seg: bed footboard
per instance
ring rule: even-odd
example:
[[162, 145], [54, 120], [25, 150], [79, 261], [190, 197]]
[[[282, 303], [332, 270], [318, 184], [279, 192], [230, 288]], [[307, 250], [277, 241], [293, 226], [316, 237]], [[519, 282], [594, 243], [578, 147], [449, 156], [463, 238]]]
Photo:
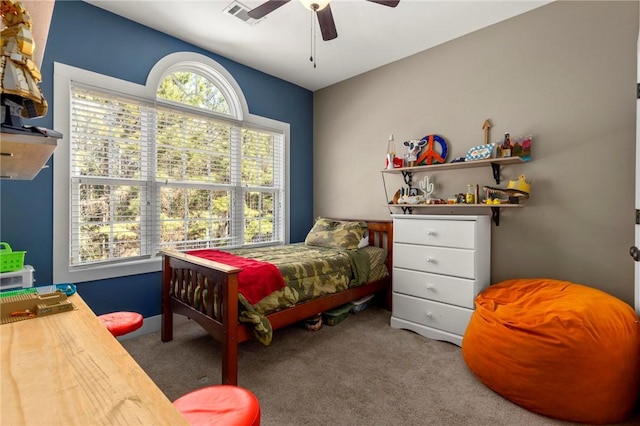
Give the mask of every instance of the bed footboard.
[[238, 276], [240, 269], [175, 251], [163, 251], [161, 340], [165, 342], [173, 339], [173, 312], [181, 314], [195, 321], [201, 326], [216, 340], [222, 344], [222, 384], [237, 384], [238, 316]]

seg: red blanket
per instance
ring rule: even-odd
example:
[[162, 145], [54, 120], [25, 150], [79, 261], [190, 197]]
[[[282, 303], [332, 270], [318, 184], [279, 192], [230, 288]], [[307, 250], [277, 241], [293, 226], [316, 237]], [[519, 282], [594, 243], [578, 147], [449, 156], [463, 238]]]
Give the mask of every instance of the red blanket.
[[270, 263], [248, 258], [238, 256], [222, 251], [214, 249], [205, 249], [188, 251], [186, 253], [192, 255], [242, 269], [239, 274], [238, 279], [238, 290], [247, 300], [252, 305], [257, 303], [263, 298], [271, 293], [284, 287], [285, 285], [284, 280], [278, 268], [274, 265]]

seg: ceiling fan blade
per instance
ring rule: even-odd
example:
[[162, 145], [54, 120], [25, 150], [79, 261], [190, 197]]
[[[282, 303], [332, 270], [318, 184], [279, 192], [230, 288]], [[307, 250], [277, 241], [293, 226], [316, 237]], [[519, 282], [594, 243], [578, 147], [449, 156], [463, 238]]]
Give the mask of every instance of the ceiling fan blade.
[[334, 39], [338, 36], [337, 31], [329, 3], [325, 8], [316, 12], [319, 24], [323, 39], [326, 41]]
[[291, 0], [269, 0], [262, 4], [251, 10], [247, 13], [249, 17], [255, 19], [259, 19], [263, 17], [272, 12], [278, 8], [289, 2]]
[[398, 5], [399, 1], [399, 0], [392, 1], [382, 0], [366, 0], [368, 1], [382, 5], [390, 7], [395, 7]]

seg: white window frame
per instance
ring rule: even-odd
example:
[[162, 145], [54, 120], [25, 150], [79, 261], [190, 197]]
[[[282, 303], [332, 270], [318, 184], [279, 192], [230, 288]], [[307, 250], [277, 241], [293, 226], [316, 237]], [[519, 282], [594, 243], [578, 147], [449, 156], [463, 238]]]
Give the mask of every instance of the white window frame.
[[285, 218], [284, 241], [290, 243], [290, 188], [289, 181], [290, 161], [289, 156], [290, 124], [249, 113], [247, 104], [241, 89], [229, 72], [217, 62], [203, 55], [191, 52], [178, 52], [169, 55], [158, 61], [149, 74], [145, 86], [60, 63], [54, 63], [54, 94], [53, 99], [54, 109], [53, 120], [55, 129], [63, 133], [53, 157], [53, 282], [84, 282], [161, 271], [161, 256], [153, 256], [147, 259], [88, 266], [74, 269], [70, 268], [70, 195], [71, 191], [70, 170], [70, 88], [72, 81], [91, 86], [125, 94], [155, 102], [159, 84], [168, 75], [178, 70], [191, 70], [211, 79], [223, 93], [231, 110], [228, 118], [285, 134]]

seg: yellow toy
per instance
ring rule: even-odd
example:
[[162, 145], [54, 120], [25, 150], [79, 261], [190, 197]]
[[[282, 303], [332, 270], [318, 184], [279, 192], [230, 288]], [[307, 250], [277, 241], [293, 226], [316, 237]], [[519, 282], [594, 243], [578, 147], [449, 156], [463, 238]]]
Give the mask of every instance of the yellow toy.
[[17, 127], [21, 127], [19, 116], [30, 118], [40, 117], [46, 114], [48, 106], [39, 86], [41, 79], [41, 74], [33, 59], [35, 48], [32, 33], [32, 21], [29, 14], [20, 1], [10, 0], [0, 0], [0, 14], [3, 26], [1, 33], [0, 70], [0, 93], [3, 107], [12, 109], [11, 113], [13, 120], [6, 121], [6, 116], [9, 112], [3, 113], [2, 122]]
[[514, 193], [509, 195], [523, 196], [528, 199], [531, 188], [530, 182], [527, 182], [525, 175], [520, 175], [517, 180], [510, 180], [507, 187], [507, 191]]
[[[484, 186], [483, 189], [489, 194], [497, 194], [495, 193], [505, 194], [509, 197], [517, 197], [518, 203], [522, 202], [519, 200], [525, 200], [529, 198], [531, 187], [531, 183], [527, 181], [525, 175], [520, 175], [518, 179], [510, 180], [508, 184], [506, 189], [497, 188], [488, 186]], [[488, 197], [487, 205], [488, 204], [490, 197]], [[494, 199], [492, 205], [496, 200]]]

